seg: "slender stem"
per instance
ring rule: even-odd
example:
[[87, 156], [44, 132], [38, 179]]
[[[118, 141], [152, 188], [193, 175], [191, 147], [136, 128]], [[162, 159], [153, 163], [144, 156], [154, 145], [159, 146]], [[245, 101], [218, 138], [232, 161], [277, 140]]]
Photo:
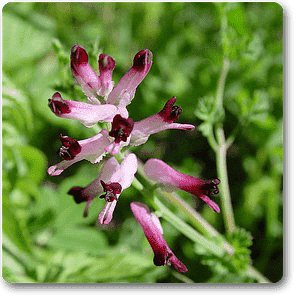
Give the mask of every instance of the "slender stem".
[[230, 66], [230, 61], [225, 57], [223, 61], [223, 65], [222, 69], [218, 83], [216, 95], [216, 106], [223, 109], [223, 98], [225, 85], [226, 79]]
[[[233, 142], [233, 138], [226, 142], [223, 127], [221, 123], [216, 125], [216, 129], [217, 147], [215, 145], [211, 145], [216, 153], [216, 159], [218, 176], [221, 181], [220, 188], [220, 193], [221, 203], [225, 225], [227, 232], [232, 233], [235, 229], [235, 224], [233, 211], [232, 207], [229, 187], [228, 180], [227, 165], [226, 160], [227, 150], [229, 146]], [[223, 110], [223, 101], [225, 85], [227, 75], [230, 67], [230, 63], [228, 59], [224, 56], [223, 65], [218, 83], [216, 95], [216, 109]]]
[[217, 130], [217, 135], [219, 143], [218, 149], [216, 153], [216, 159], [218, 176], [221, 181], [220, 188], [220, 195], [222, 208], [224, 219], [225, 225], [227, 232], [231, 233], [235, 231], [235, 223], [233, 210], [232, 206], [229, 185], [228, 180], [227, 165], [226, 158], [227, 150], [225, 138], [223, 128], [219, 127]]

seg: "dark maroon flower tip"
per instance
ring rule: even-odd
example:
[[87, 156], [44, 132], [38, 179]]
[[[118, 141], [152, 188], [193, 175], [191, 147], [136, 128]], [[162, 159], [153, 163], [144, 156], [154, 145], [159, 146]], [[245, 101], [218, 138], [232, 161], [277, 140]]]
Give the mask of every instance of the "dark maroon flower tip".
[[151, 51], [147, 49], [146, 49], [139, 51], [135, 56], [133, 62], [133, 68], [137, 70], [138, 71], [142, 71], [149, 66], [152, 62], [152, 58], [153, 56]]
[[217, 185], [219, 185], [221, 181], [218, 179], [214, 179], [210, 180], [204, 180], [204, 182], [201, 186], [200, 188], [203, 193], [207, 195], [214, 195], [219, 193], [219, 191]]
[[111, 57], [107, 55], [103, 54], [100, 54], [99, 56], [98, 63], [99, 67], [99, 71], [102, 72], [113, 71], [115, 68], [115, 60]]
[[60, 148], [59, 155], [65, 160], [70, 160], [74, 159], [75, 156], [81, 152], [81, 147], [77, 140], [74, 139], [67, 136], [63, 136], [61, 133], [59, 137], [63, 146]]
[[179, 116], [182, 112], [182, 108], [179, 106], [173, 106], [176, 101], [176, 97], [172, 97], [174, 98], [169, 99], [162, 110], [157, 114], [162, 117], [165, 122], [170, 123], [175, 122], [177, 121]]
[[51, 99], [48, 99], [49, 103], [50, 104], [48, 104], [53, 113], [54, 113], [58, 116], [60, 116], [63, 114], [70, 113], [71, 111], [71, 110], [66, 102], [64, 101], [59, 92], [55, 92], [57, 93], [54, 93]]
[[154, 256], [153, 261], [154, 265], [158, 266], [162, 266], [165, 265], [167, 259], [166, 258], [166, 249], [162, 250], [164, 251], [156, 251], [154, 252]]
[[163, 249], [156, 249], [154, 252], [154, 257], [153, 261], [156, 266], [161, 266], [165, 265], [170, 266], [172, 265], [176, 271], [177, 270], [179, 272], [188, 272], [188, 270], [187, 268], [174, 254], [167, 246], [164, 246]]
[[126, 142], [128, 140], [127, 139], [131, 133], [133, 128], [134, 122], [131, 118], [123, 118], [120, 114], [116, 114], [114, 118], [112, 124], [112, 128], [110, 132], [109, 133], [110, 136], [115, 138], [115, 143], [120, 143], [120, 141], [122, 141]]
[[100, 180], [100, 181], [105, 193], [105, 195], [101, 195], [100, 198], [106, 198], [104, 199], [108, 202], [111, 202], [117, 199], [117, 197], [116, 195], [121, 193], [122, 189], [122, 187], [119, 183], [115, 182], [108, 184], [107, 185], [104, 181]]
[[84, 193], [85, 189], [85, 188], [78, 186], [73, 186], [68, 192], [68, 194], [73, 196], [74, 200], [77, 204], [88, 201], [91, 198], [86, 194]]
[[88, 55], [84, 48], [77, 44], [76, 44], [72, 47], [71, 52], [71, 66], [72, 70], [75, 74], [79, 74], [78, 73], [76, 69], [80, 64], [87, 64], [88, 62]]

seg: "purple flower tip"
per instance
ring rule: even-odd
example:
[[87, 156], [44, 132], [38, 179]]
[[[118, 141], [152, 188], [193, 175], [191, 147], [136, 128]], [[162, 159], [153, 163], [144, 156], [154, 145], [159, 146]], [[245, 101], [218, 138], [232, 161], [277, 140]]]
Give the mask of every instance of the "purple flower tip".
[[112, 124], [112, 128], [110, 132], [109, 133], [110, 136], [115, 138], [115, 143], [120, 143], [120, 141], [122, 141], [126, 142], [128, 140], [127, 139], [131, 133], [133, 128], [134, 122], [131, 118], [124, 118], [119, 114], [117, 114], [114, 118]]
[[81, 152], [81, 147], [77, 140], [74, 139], [67, 136], [63, 136], [61, 133], [59, 137], [63, 146], [60, 148], [59, 155], [65, 160], [70, 160], [74, 159], [75, 156]]
[[71, 50], [71, 66], [72, 70], [75, 74], [79, 74], [78, 73], [76, 69], [80, 64], [87, 64], [88, 62], [88, 55], [84, 48], [77, 44], [73, 46]]
[[104, 199], [108, 202], [111, 202], [115, 200], [117, 200], [117, 194], [120, 194], [122, 190], [122, 187], [119, 183], [115, 182], [108, 184], [101, 180], [102, 181], [100, 181], [105, 193], [105, 195], [101, 195], [100, 198], [106, 198]]
[[85, 202], [91, 199], [90, 198], [86, 193], [84, 193], [85, 188], [78, 186], [73, 186], [68, 192], [68, 194], [73, 196], [74, 197], [74, 201], [78, 204], [83, 203], [81, 202]]
[[100, 54], [99, 56], [98, 63], [100, 72], [113, 71], [115, 67], [115, 60], [111, 57], [107, 55], [103, 54]]
[[133, 63], [133, 68], [137, 70], [138, 71], [142, 71], [149, 68], [150, 65], [151, 67], [152, 62], [152, 58], [153, 56], [151, 51], [147, 49], [145, 49], [140, 51], [135, 55]]
[[214, 195], [219, 193], [219, 191], [217, 185], [219, 185], [221, 181], [218, 179], [214, 179], [212, 180], [205, 180], [202, 186], [201, 185], [201, 190], [208, 195]]
[[172, 123], [177, 121], [179, 116], [182, 112], [182, 108], [179, 106], [173, 106], [176, 101], [176, 97], [172, 97], [174, 98], [169, 99], [162, 110], [158, 113], [159, 116], [163, 118], [164, 121], [168, 123]]
[[66, 102], [64, 101], [59, 92], [55, 92], [57, 93], [54, 93], [51, 99], [48, 99], [49, 103], [49, 106], [53, 113], [54, 113], [58, 116], [60, 116], [63, 114], [70, 113], [71, 111], [71, 110]]

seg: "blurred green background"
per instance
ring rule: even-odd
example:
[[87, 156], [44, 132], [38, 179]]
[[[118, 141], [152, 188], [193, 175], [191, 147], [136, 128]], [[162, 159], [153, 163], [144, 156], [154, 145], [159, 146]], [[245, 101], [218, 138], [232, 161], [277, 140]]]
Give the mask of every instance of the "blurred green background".
[[[84, 204], [77, 206], [67, 192], [74, 185], [85, 186], [97, 176], [98, 167], [85, 161], [76, 164], [57, 177], [51, 177], [46, 174], [47, 167], [60, 161], [57, 151], [60, 147], [59, 133], [78, 139], [90, 138], [96, 131], [84, 127], [77, 121], [57, 118], [48, 107], [48, 100], [55, 91], [61, 91], [63, 98], [84, 101], [85, 97], [78, 86], [74, 85], [69, 65], [70, 48], [77, 42], [88, 51], [92, 66], [97, 70], [97, 56], [103, 52], [112, 56], [117, 64], [113, 76], [115, 83], [130, 67], [134, 56], [140, 49], [149, 48], [153, 53], [153, 67], [137, 90], [136, 96], [128, 108], [132, 119], [139, 120], [159, 111], [170, 97], [177, 96], [177, 102], [184, 110], [178, 122], [195, 124], [199, 129], [192, 132], [168, 131], [151, 136], [147, 143], [133, 150], [143, 162], [152, 157], [160, 158], [184, 173], [209, 179], [216, 177], [216, 163], [214, 154], [205, 137], [205, 122], [199, 118], [202, 103], [213, 101], [225, 53], [231, 62], [225, 88], [224, 102], [225, 112], [224, 128], [227, 136], [239, 125], [240, 130], [235, 141], [228, 151], [228, 172], [230, 189], [236, 223], [252, 235], [251, 258], [253, 265], [272, 282], [277, 282], [283, 277], [283, 206], [282, 202], [283, 176], [283, 10], [277, 3], [223, 3], [228, 24], [225, 31], [221, 30], [223, 17], [220, 6], [210, 3], [7, 3], [3, 9], [3, 54], [2, 77], [3, 81], [2, 126], [2, 173], [3, 278], [10, 282], [146, 282], [188, 282], [166, 267], [155, 267], [152, 262], [153, 254], [140, 228], [134, 219], [129, 207], [130, 201], [146, 201], [133, 187], [123, 193], [115, 211], [113, 223], [101, 229], [95, 226], [97, 216], [103, 205], [103, 200], [94, 200], [88, 219], [82, 217]], [[237, 276], [225, 276], [222, 269], [206, 265], [200, 252], [195, 251], [193, 243], [163, 220], [165, 237], [171, 249], [188, 267], [187, 277], [194, 282], [245, 282]], [[224, 233], [223, 218], [200, 204], [196, 208], [220, 233]], [[192, 196], [182, 191], [181, 196], [193, 206]]]

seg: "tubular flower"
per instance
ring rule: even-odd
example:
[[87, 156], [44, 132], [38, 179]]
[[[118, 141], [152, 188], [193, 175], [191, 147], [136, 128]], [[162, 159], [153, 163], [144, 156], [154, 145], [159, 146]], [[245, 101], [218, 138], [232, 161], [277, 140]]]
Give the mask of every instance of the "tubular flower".
[[141, 226], [148, 241], [153, 250], [154, 254], [154, 264], [157, 266], [167, 265], [168, 266], [172, 265], [178, 272], [187, 272], [188, 270], [184, 264], [176, 257], [169, 247], [164, 239], [163, 234], [162, 228], [160, 224], [159, 220], [155, 214], [149, 212], [149, 208], [145, 204], [138, 202], [131, 202], [130, 206], [134, 216]]
[[92, 104], [81, 102], [74, 101], [70, 100], [64, 100], [59, 92], [56, 92], [49, 101], [49, 106], [54, 113], [59, 117], [73, 119], [81, 121], [86, 127], [91, 127], [98, 122], [112, 122], [113, 118], [117, 112], [116, 106], [107, 104]]
[[99, 175], [91, 184], [86, 187], [80, 187], [76, 186], [70, 189], [68, 193], [73, 196], [76, 203], [86, 202], [86, 206], [83, 214], [86, 218], [91, 203], [93, 199], [104, 193], [100, 198], [105, 198], [106, 203], [98, 218], [98, 222], [101, 224], [107, 224], [111, 221], [116, 204], [122, 191], [130, 187], [137, 169], [137, 159], [135, 154], [130, 154], [122, 161], [121, 166], [114, 157], [111, 157], [105, 164]]
[[99, 76], [95, 73], [93, 69], [88, 62], [88, 55], [84, 48], [77, 44], [72, 47], [71, 52], [71, 69], [74, 77], [76, 81], [81, 87], [83, 91], [87, 97], [90, 102], [95, 103], [99, 103], [98, 98], [101, 94], [101, 84]]
[[108, 95], [112, 91], [114, 84], [112, 80], [112, 73], [115, 67], [115, 63], [114, 59], [109, 56], [104, 54], [100, 54], [98, 61], [99, 71], [100, 74], [99, 77], [101, 89], [98, 92], [99, 95], [104, 97], [104, 100], [106, 100]]
[[131, 102], [134, 97], [136, 89], [148, 73], [152, 65], [152, 53], [149, 49], [145, 49], [138, 52], [135, 56], [133, 62], [133, 66], [129, 70], [120, 80], [108, 96], [106, 103], [109, 104], [113, 104], [121, 108], [125, 108]]
[[140, 145], [146, 142], [150, 135], [164, 130], [170, 129], [191, 130], [195, 129], [195, 125], [172, 123], [177, 121], [179, 116], [182, 112], [182, 108], [178, 106], [173, 106], [177, 99], [174, 97], [169, 99], [162, 110], [158, 113], [154, 115], [140, 121], [134, 123], [133, 132], [132, 130], [131, 140], [130, 144], [134, 146]]
[[169, 186], [173, 186], [180, 189], [193, 194], [203, 201], [212, 208], [215, 212], [220, 213], [220, 209], [218, 205], [207, 196], [209, 195], [213, 195], [218, 193], [218, 189], [217, 185], [220, 184], [220, 179], [206, 180], [183, 174], [177, 171], [162, 161], [158, 159], [149, 159], [144, 166], [144, 171], [147, 177], [152, 180], [165, 185]]
[[72, 138], [65, 136], [60, 135], [60, 139], [62, 143], [62, 146], [59, 153], [63, 160], [59, 163], [48, 168], [48, 174], [52, 176], [56, 176], [61, 174], [64, 170], [73, 164], [84, 159], [89, 161], [92, 163], [96, 163], [100, 161], [106, 153], [105, 148], [111, 144], [107, 130], [103, 129], [100, 133], [90, 138], [83, 140], [78, 141]]

